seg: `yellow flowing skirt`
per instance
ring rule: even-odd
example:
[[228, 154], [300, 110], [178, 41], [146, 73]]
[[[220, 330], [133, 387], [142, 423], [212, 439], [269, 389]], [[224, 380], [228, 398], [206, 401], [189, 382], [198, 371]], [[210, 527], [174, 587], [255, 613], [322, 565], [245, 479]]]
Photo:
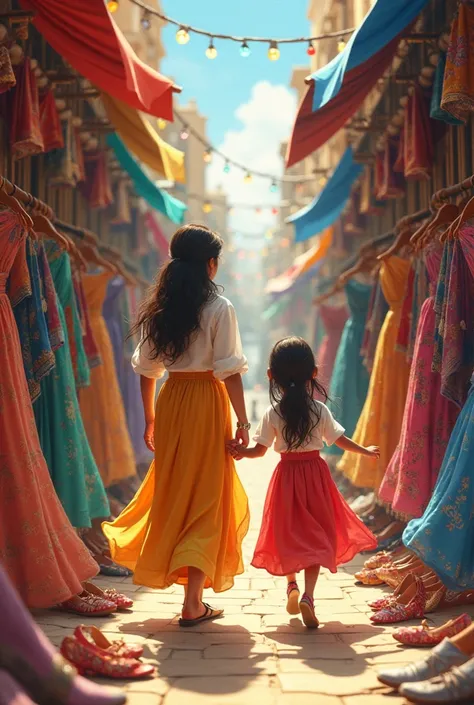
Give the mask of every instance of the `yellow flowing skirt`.
[[134, 571], [134, 583], [162, 590], [174, 583], [187, 584], [187, 566], [200, 568], [206, 575], [206, 587], [212, 587], [216, 593], [231, 589], [236, 575], [243, 573], [242, 542], [249, 528], [249, 513], [247, 496], [236, 472], [233, 460], [226, 450], [225, 442], [232, 437], [230, 405], [225, 385], [214, 378], [212, 372], [200, 373], [172, 373], [162, 388], [157, 401], [155, 423], [155, 458], [141, 487], [130, 504], [113, 523], [103, 523], [103, 530], [109, 542], [113, 560]]

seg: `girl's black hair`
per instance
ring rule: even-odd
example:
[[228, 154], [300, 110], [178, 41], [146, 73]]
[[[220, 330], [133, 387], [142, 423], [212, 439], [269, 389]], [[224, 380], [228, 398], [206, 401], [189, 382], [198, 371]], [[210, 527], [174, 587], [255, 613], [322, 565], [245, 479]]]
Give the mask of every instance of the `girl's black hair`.
[[204, 225], [189, 224], [177, 229], [170, 242], [170, 259], [159, 271], [155, 282], [141, 304], [136, 322], [131, 334], [142, 331], [142, 339], [151, 342], [152, 357], [156, 358], [160, 357], [170, 363], [176, 362], [185, 353], [195, 334], [200, 328], [200, 320], [203, 307], [218, 296], [218, 287], [209, 277], [208, 266], [209, 260], [218, 260], [224, 243], [219, 236]]
[[318, 405], [314, 403], [314, 394], [320, 394], [324, 402], [328, 400], [327, 392], [314, 375], [316, 364], [312, 350], [308, 343], [301, 338], [292, 336], [279, 341], [274, 347], [270, 356], [269, 367], [271, 375], [270, 382], [270, 397], [273, 408], [284, 421], [283, 437], [289, 451], [293, 451], [306, 444], [312, 431], [320, 422], [321, 414]]

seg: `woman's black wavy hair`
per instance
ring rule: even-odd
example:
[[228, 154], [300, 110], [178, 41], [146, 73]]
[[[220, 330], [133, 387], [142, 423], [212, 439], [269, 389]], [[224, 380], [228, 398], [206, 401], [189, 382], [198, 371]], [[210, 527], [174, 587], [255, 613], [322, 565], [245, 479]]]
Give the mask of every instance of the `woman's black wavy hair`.
[[219, 235], [203, 225], [189, 224], [177, 229], [170, 242], [170, 259], [159, 271], [155, 282], [142, 302], [132, 333], [142, 332], [142, 339], [151, 342], [152, 356], [173, 363], [180, 359], [189, 346], [200, 327], [200, 319], [203, 307], [218, 296], [218, 286], [209, 278], [208, 265], [210, 260], [218, 260], [222, 250], [223, 242]]
[[314, 395], [319, 395], [324, 401], [328, 400], [327, 392], [314, 375], [316, 364], [312, 349], [304, 339], [292, 336], [283, 339], [276, 343], [271, 353], [269, 362], [270, 378], [270, 397], [273, 408], [284, 421], [283, 437], [289, 451], [293, 451], [305, 445], [309, 440], [312, 431], [320, 422], [321, 414], [318, 405], [314, 403]]

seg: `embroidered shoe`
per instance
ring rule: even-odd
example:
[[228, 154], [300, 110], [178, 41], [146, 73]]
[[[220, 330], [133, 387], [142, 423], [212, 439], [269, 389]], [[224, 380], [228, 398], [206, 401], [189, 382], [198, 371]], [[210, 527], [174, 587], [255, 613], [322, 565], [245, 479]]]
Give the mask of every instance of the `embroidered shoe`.
[[396, 601], [380, 611], [373, 614], [369, 619], [375, 624], [387, 624], [405, 621], [423, 617], [426, 603], [426, 591], [423, 582], [419, 577], [415, 576], [414, 581], [407, 589], [404, 593], [398, 596]]
[[392, 635], [395, 640], [402, 644], [410, 646], [433, 646], [438, 644], [445, 638], [451, 637], [459, 633], [471, 624], [471, 620], [470, 616], [466, 614], [462, 614], [458, 618], [450, 620], [445, 624], [439, 627], [434, 628], [430, 628], [425, 619], [420, 626], [406, 627], [402, 627], [395, 630]]

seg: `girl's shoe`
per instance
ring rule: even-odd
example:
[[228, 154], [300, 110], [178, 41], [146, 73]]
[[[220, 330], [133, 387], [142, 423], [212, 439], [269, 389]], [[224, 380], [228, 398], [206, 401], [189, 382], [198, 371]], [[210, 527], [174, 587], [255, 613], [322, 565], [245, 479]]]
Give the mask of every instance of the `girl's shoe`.
[[453, 667], [450, 671], [446, 672], [434, 680], [426, 682], [405, 683], [401, 685], [400, 692], [407, 700], [414, 703], [435, 705], [453, 705], [457, 703], [471, 703], [474, 696], [474, 659], [471, 659], [459, 667]]
[[[414, 581], [403, 594], [398, 596], [397, 601], [385, 608], [373, 614], [369, 619], [375, 624], [387, 624], [400, 622], [423, 617], [426, 600], [426, 592], [423, 582], [418, 576], [414, 576]], [[407, 602], [401, 601], [405, 599]], [[410, 593], [413, 593], [410, 598]]]
[[407, 588], [413, 581], [413, 575], [407, 575], [400, 585], [397, 587], [392, 595], [373, 601], [368, 603], [368, 605], [373, 611], [377, 612], [390, 606], [396, 603], [398, 596], [404, 592]]
[[392, 635], [395, 640], [402, 644], [410, 646], [433, 646], [438, 644], [445, 638], [453, 637], [462, 631], [471, 624], [471, 618], [468, 614], [463, 614], [457, 618], [450, 620], [442, 626], [434, 628], [430, 628], [424, 619], [421, 626], [405, 627], [399, 628], [394, 631]]
[[113, 588], [107, 588], [103, 590], [93, 583], [87, 582], [82, 585], [86, 591], [91, 594], [100, 597], [113, 603], [117, 606], [117, 610], [127, 610], [133, 608], [133, 600], [130, 598], [118, 592]]
[[311, 628], [319, 628], [319, 622], [315, 614], [314, 607], [314, 600], [308, 595], [305, 592], [299, 604], [299, 607], [303, 621], [306, 627]]
[[83, 595], [74, 597], [62, 603], [54, 608], [60, 611], [76, 614], [85, 617], [107, 616], [112, 614], [117, 611], [117, 605], [109, 600], [96, 596], [91, 595], [87, 593]]
[[377, 674], [378, 680], [385, 685], [397, 689], [403, 684], [427, 681], [449, 671], [452, 667], [460, 666], [470, 660], [471, 657], [466, 655], [447, 639], [445, 639], [438, 645], [433, 648], [425, 659], [418, 662], [408, 664], [407, 666], [384, 669]]
[[66, 637], [63, 641], [60, 649], [61, 653], [71, 664], [75, 666], [81, 675], [100, 676], [116, 679], [138, 679], [152, 676], [156, 670], [152, 665], [144, 664], [137, 660], [109, 655], [99, 648], [91, 644], [86, 645], [71, 637]]
[[296, 581], [288, 582], [287, 589], [287, 604], [286, 608], [287, 612], [291, 615], [300, 615], [300, 610], [299, 605], [300, 591], [298, 585]]
[[80, 625], [74, 630], [74, 636], [78, 642], [86, 646], [92, 645], [102, 650], [108, 655], [134, 659], [139, 659], [143, 653], [143, 647], [137, 644], [127, 644], [122, 640], [118, 640], [111, 642], [104, 635], [97, 627]]

